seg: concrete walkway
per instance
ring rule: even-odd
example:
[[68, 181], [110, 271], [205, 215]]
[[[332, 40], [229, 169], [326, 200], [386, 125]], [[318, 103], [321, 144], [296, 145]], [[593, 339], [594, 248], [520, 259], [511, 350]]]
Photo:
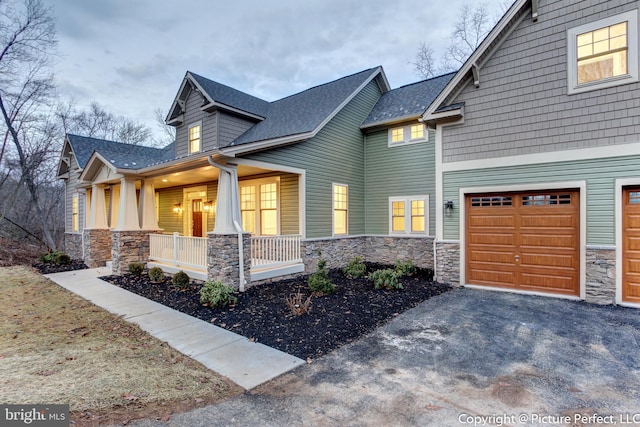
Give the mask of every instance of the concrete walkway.
[[98, 279], [98, 277], [111, 274], [110, 268], [100, 268], [50, 274], [44, 276], [52, 281], [85, 299], [111, 312], [122, 316], [125, 320], [137, 324], [144, 330], [183, 353], [248, 390], [274, 378], [304, 363], [301, 359], [259, 343], [250, 342], [247, 338], [187, 315]]

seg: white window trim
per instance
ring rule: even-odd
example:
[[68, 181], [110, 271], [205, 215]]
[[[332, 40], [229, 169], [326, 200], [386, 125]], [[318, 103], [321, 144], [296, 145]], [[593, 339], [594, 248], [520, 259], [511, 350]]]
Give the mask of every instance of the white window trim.
[[[428, 141], [429, 137], [429, 130], [424, 124], [420, 123], [413, 123], [408, 125], [402, 126], [396, 126], [388, 129], [388, 147], [394, 147], [414, 144]], [[424, 138], [411, 139], [411, 126], [422, 125], [424, 130]], [[403, 129], [404, 140], [395, 142], [392, 141], [392, 131], [399, 128]]]
[[[429, 235], [429, 213], [430, 209], [429, 202], [429, 195], [416, 195], [414, 196], [392, 196], [388, 198], [389, 220], [389, 235], [396, 236], [413, 235], [418, 236]], [[425, 203], [425, 232], [413, 232], [411, 229], [411, 201], [415, 201], [418, 200], [423, 200]], [[404, 232], [393, 230], [393, 213], [392, 202], [403, 201], [405, 204], [405, 228]]]
[[[332, 183], [331, 198], [331, 229], [332, 237], [336, 237], [347, 236], [349, 235], [349, 202], [350, 198], [349, 191], [349, 185], [341, 183], [334, 182]], [[347, 211], [346, 218], [346, 233], [342, 234], [336, 234], [335, 231], [335, 186], [342, 186], [347, 188], [347, 206], [346, 213]]]
[[[196, 122], [191, 123], [188, 127], [187, 134], [187, 151], [189, 155], [196, 154], [203, 152], [203, 131], [202, 122], [201, 120]], [[192, 152], [191, 150], [191, 146], [190, 131], [192, 128], [196, 127], [199, 126], [200, 128], [200, 147], [199, 151]]]
[[255, 224], [254, 224], [256, 232], [253, 236], [261, 236], [261, 218], [260, 211], [261, 213], [260, 184], [276, 184], [276, 211], [277, 225], [276, 236], [281, 235], [281, 223], [280, 206], [281, 200], [280, 177], [276, 177], [264, 178], [248, 180], [243, 180], [239, 182], [239, 188], [250, 186], [256, 186], [256, 197], [255, 220]]
[[[615, 86], [636, 82], [639, 80], [638, 49], [638, 8], [631, 11], [586, 24], [573, 28], [567, 30], [567, 58], [568, 62], [567, 66], [568, 90], [569, 95]], [[577, 84], [577, 35], [619, 23], [628, 21], [627, 36], [628, 40], [627, 53], [628, 66], [626, 75], [613, 77], [608, 79], [582, 84]]]

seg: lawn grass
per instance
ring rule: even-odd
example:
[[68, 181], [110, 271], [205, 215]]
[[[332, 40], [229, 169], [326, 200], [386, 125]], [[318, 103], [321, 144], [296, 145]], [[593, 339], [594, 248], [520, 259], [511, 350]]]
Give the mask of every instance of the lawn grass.
[[76, 425], [91, 425], [106, 422], [120, 422], [139, 417], [166, 418], [173, 412], [222, 400], [241, 391], [239, 387], [149, 335], [136, 326], [63, 289], [27, 267], [16, 266], [0, 268], [0, 381], [0, 402], [20, 404], [69, 404]]

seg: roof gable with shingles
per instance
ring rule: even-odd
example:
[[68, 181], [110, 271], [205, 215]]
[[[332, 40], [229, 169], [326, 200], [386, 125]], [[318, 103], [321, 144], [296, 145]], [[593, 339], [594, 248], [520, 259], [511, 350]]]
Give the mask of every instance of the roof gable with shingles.
[[192, 72], [188, 72], [187, 75], [193, 78], [193, 79], [207, 96], [211, 102], [231, 107], [236, 110], [242, 111], [265, 118], [270, 108], [270, 103], [266, 101], [233, 88], [206, 78]]
[[453, 72], [397, 88], [383, 94], [361, 126], [361, 128], [366, 128], [399, 122], [420, 117], [436, 98], [451, 79], [455, 76], [455, 72]]

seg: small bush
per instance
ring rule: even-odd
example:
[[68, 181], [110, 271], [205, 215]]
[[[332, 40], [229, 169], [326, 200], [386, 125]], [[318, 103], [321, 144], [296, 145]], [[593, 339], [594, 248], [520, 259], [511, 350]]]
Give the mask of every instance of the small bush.
[[361, 257], [357, 256], [351, 260], [347, 266], [342, 269], [343, 273], [349, 278], [360, 278], [366, 276], [366, 266], [363, 261]]
[[164, 273], [162, 269], [158, 267], [154, 267], [150, 269], [149, 268], [148, 274], [149, 277], [152, 283], [157, 283], [161, 282], [164, 278]]
[[71, 262], [71, 258], [68, 254], [60, 252], [56, 255], [55, 259], [55, 263], [59, 265], [69, 265]]
[[395, 264], [395, 271], [401, 275], [402, 276], [411, 276], [417, 272], [416, 268], [410, 259], [405, 262], [403, 262], [399, 260], [397, 260]]
[[293, 294], [286, 298], [286, 303], [290, 311], [293, 316], [297, 316], [310, 312], [311, 307], [312, 298], [310, 294], [305, 300], [299, 288], [298, 293]]
[[55, 263], [57, 257], [63, 252], [52, 250], [51, 250], [39, 257], [40, 262], [45, 263]]
[[201, 304], [211, 307], [223, 307], [237, 302], [237, 298], [234, 296], [235, 290], [232, 286], [227, 285], [220, 281], [207, 281], [199, 291]]
[[180, 290], [184, 290], [190, 287], [190, 279], [188, 275], [184, 272], [182, 271], [178, 271], [180, 272], [175, 273], [172, 279], [173, 286]]
[[331, 281], [328, 276], [328, 271], [326, 268], [326, 260], [320, 259], [318, 263], [318, 270], [314, 273], [308, 278], [308, 284], [311, 291], [315, 293], [326, 294], [332, 294], [335, 290], [335, 285]]
[[403, 289], [402, 285], [399, 281], [401, 274], [395, 270], [391, 269], [383, 269], [372, 272], [368, 275], [368, 279], [374, 282], [374, 287], [377, 289], [383, 288], [386, 289]]
[[128, 265], [128, 269], [129, 273], [135, 276], [141, 276], [144, 271], [144, 263], [134, 262]]

